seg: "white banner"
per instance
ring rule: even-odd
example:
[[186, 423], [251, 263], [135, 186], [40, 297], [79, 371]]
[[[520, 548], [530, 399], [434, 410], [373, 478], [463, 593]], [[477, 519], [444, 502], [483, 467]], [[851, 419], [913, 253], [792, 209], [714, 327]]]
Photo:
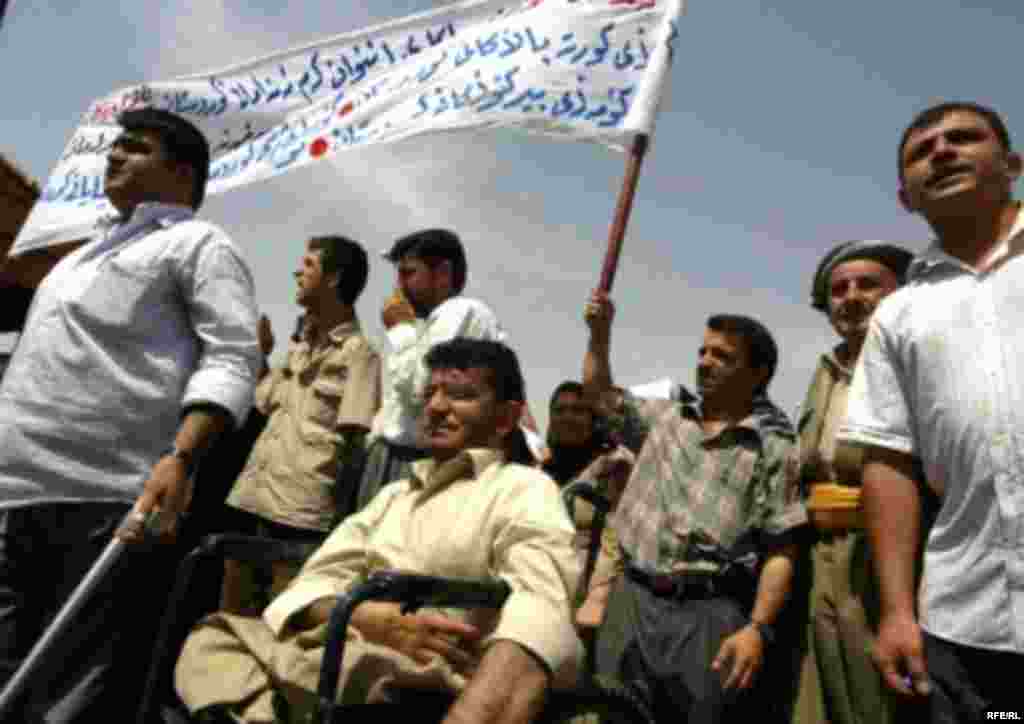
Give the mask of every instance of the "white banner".
[[636, 132], [652, 133], [655, 114], [671, 61], [684, 0], [463, 0], [429, 12], [248, 62], [224, 70], [128, 88], [98, 100], [89, 107], [56, 166], [12, 250], [13, 254], [86, 236], [98, 218], [113, 211], [102, 191], [107, 152], [120, 131], [115, 118], [126, 109], [150, 106], [175, 112], [195, 122], [211, 141], [210, 195], [290, 171], [349, 149], [437, 131], [504, 126], [576, 140], [594, 140], [621, 149]]

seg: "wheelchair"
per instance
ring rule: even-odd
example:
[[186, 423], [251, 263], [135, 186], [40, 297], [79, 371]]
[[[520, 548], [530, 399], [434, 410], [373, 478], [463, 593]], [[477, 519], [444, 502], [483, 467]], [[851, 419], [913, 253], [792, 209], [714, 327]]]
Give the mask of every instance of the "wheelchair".
[[[392, 713], [407, 718], [414, 711], [418, 721], [429, 722], [441, 721], [455, 697], [450, 692], [404, 691], [398, 703], [343, 706], [336, 704], [337, 688], [344, 654], [347, 626], [355, 608], [366, 600], [399, 603], [404, 614], [426, 607], [500, 608], [510, 591], [508, 584], [500, 580], [451, 579], [391, 571], [377, 571], [338, 597], [329, 620], [317, 694], [317, 706], [313, 724], [359, 721], [372, 716], [376, 722]], [[313, 545], [223, 534], [206, 537], [181, 563], [174, 588], [163, 617], [136, 722], [140, 724], [187, 724], [194, 721], [178, 702], [171, 683], [174, 660], [193, 622], [179, 620], [178, 612], [184, 610], [197, 573], [203, 566], [227, 558], [256, 563], [304, 561], [314, 550]], [[585, 657], [581, 681], [575, 690], [550, 692], [537, 724], [565, 724], [569, 722], [600, 722], [610, 724], [648, 724], [654, 721], [640, 702], [619, 684], [594, 676], [593, 638], [584, 637]], [[576, 496], [588, 500], [595, 508], [594, 535], [587, 556], [584, 581], [590, 581], [609, 504], [591, 483], [576, 483], [563, 490], [563, 497], [571, 511]]]

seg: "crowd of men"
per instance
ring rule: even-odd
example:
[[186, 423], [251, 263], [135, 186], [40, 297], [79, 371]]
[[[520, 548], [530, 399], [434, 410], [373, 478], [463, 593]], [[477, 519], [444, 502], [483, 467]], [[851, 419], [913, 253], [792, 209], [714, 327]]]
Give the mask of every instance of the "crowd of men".
[[[615, 305], [598, 290], [583, 305], [588, 335], [580, 382], [564, 382], [551, 395], [547, 448], [538, 456], [519, 361], [491, 308], [464, 295], [467, 253], [455, 232], [431, 228], [397, 239], [386, 256], [396, 270], [396, 291], [382, 309], [389, 348], [377, 351], [364, 334], [354, 309], [372, 270], [362, 244], [337, 234], [308, 239], [295, 274], [301, 316], [281, 367], [268, 368], [275, 335], [256, 307], [252, 277], [238, 247], [220, 228], [198, 219], [210, 161], [207, 141], [186, 119], [153, 109], [126, 111], [110, 155], [104, 190], [118, 213], [41, 279], [0, 391], [0, 679], [8, 680], [71, 591], [115, 536], [136, 548], [107, 578], [21, 698], [14, 721], [66, 722], [130, 717], [179, 552], [169, 541], [188, 526], [188, 507], [225, 443], [249, 428], [252, 440], [216, 507], [214, 529], [318, 545], [301, 569], [225, 561], [219, 609], [196, 624], [178, 657], [173, 680], [180, 704], [201, 722], [304, 722], [314, 708], [328, 616], [337, 596], [378, 568], [506, 581], [512, 591], [500, 610], [402, 612], [394, 603], [365, 603], [352, 619], [339, 690], [342, 704], [394, 700], [411, 688], [453, 692], [445, 722], [530, 722], [551, 692], [578, 683], [585, 641], [594, 644], [597, 673], [627, 689], [658, 722], [780, 721], [801, 724], [862, 724], [916, 718], [933, 722], [974, 722], [1021, 706], [1010, 673], [1024, 662], [1024, 442], [1024, 342], [1013, 312], [1024, 308], [1024, 215], [1011, 193], [1023, 167], [1000, 116], [974, 103], [945, 103], [917, 115], [897, 146], [901, 204], [930, 224], [936, 241], [920, 253], [883, 241], [843, 242], [825, 254], [811, 282], [811, 301], [839, 335], [835, 348], [824, 351], [795, 424], [767, 395], [782, 356], [770, 331], [751, 316], [710, 314], [698, 354], [695, 389], [647, 400], [616, 384], [609, 364]], [[602, 530], [590, 505], [565, 506], [559, 488], [578, 480], [593, 481], [614, 512]]]

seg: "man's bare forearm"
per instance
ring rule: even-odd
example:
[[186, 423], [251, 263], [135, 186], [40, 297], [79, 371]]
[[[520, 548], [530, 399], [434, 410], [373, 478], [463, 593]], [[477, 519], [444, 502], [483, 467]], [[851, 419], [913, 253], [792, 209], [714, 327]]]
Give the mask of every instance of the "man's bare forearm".
[[755, 602], [750, 618], [757, 623], [771, 624], [776, 621], [790, 594], [796, 551], [796, 546], [787, 546], [771, 554], [763, 566], [758, 582], [758, 587]]
[[593, 405], [603, 408], [608, 408], [614, 383], [610, 363], [610, 349], [609, 336], [592, 334], [585, 353], [583, 363], [582, 383], [584, 387], [584, 397]]
[[543, 707], [550, 677], [544, 665], [531, 653], [517, 643], [506, 640], [499, 640], [489, 647], [480, 665], [466, 688], [453, 705], [443, 724], [528, 724], [535, 719]]
[[914, 478], [912, 456], [901, 453], [871, 447], [867, 453], [862, 485], [862, 503], [866, 526], [873, 554], [873, 561], [880, 586], [882, 612], [913, 616], [915, 593], [915, 562], [918, 551], [921, 520], [921, 501], [917, 483]]

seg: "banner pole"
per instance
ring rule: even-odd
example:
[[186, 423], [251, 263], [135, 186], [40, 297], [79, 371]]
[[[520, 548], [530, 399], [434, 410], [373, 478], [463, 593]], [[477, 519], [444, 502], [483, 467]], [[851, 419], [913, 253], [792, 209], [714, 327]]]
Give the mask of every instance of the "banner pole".
[[606, 294], [610, 293], [616, 273], [627, 224], [629, 219], [638, 182], [641, 166], [649, 144], [649, 134], [642, 133], [635, 136], [627, 156], [625, 176], [618, 197], [614, 218], [609, 232], [608, 245], [604, 258], [598, 290]]

